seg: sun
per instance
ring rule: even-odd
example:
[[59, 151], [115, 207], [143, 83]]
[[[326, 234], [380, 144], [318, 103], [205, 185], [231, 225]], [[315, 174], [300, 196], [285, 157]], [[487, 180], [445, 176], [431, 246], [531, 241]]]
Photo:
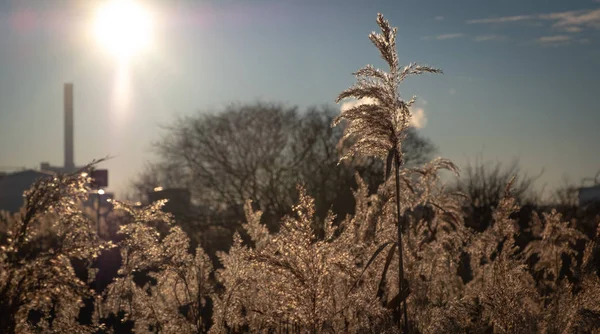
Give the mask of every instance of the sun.
[[94, 33], [99, 43], [109, 52], [122, 61], [129, 61], [132, 57], [148, 48], [152, 40], [153, 31], [153, 20], [149, 11], [134, 0], [109, 0], [97, 9], [94, 25]]

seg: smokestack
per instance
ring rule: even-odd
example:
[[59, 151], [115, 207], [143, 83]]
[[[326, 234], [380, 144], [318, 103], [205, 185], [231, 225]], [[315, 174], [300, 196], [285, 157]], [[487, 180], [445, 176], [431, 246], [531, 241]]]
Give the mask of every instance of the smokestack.
[[71, 83], [66, 83], [64, 86], [64, 143], [64, 168], [72, 171], [75, 169], [74, 160], [73, 128], [73, 84]]

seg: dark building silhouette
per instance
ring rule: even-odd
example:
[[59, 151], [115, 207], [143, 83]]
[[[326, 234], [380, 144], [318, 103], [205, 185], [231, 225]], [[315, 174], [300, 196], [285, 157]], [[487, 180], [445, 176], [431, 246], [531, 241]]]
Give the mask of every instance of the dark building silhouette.
[[579, 188], [578, 197], [579, 201], [579, 205], [582, 206], [596, 202], [600, 202], [600, 184], [592, 186]]
[[191, 211], [191, 194], [189, 190], [184, 188], [166, 188], [168, 189], [157, 188], [156, 190], [148, 193], [148, 199], [150, 203], [163, 199], [167, 199], [168, 201], [163, 208], [163, 211], [173, 214], [176, 217], [184, 217], [189, 215]]
[[24, 203], [24, 197], [23, 193], [31, 187], [36, 180], [52, 177], [53, 173], [42, 171], [26, 170], [9, 174], [8, 174], [0, 178], [0, 211], [7, 211], [13, 213], [18, 212]]

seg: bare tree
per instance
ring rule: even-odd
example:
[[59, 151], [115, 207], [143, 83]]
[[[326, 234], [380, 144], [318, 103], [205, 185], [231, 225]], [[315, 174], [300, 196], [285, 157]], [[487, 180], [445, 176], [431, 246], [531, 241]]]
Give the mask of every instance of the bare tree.
[[[145, 195], [157, 186], [185, 188], [191, 190], [193, 201], [206, 208], [210, 208], [212, 225], [227, 226], [228, 230], [243, 220], [242, 204], [249, 198], [264, 212], [263, 219], [274, 230], [280, 217], [288, 213], [291, 207], [297, 200], [296, 184], [302, 184], [315, 199], [317, 221], [323, 221], [330, 209], [341, 219], [347, 214], [353, 213], [354, 201], [351, 189], [356, 187], [355, 172], [359, 173], [374, 192], [384, 180], [384, 165], [375, 158], [350, 159], [338, 165], [340, 148], [338, 144], [343, 134], [343, 127], [331, 128], [330, 124], [339, 112], [330, 106], [312, 107], [300, 113], [297, 108], [275, 103], [256, 102], [251, 104], [231, 104], [221, 111], [197, 114], [180, 118], [165, 127], [166, 133], [154, 146], [159, 160], [148, 165], [133, 183], [133, 191], [139, 200], [145, 200]], [[403, 147], [408, 164], [417, 165], [429, 160], [436, 148], [429, 140], [420, 136], [416, 129], [407, 129], [407, 138]], [[192, 212], [189, 220], [196, 225], [201, 213]], [[192, 230], [198, 230], [203, 228], [196, 226]]]
[[558, 212], [562, 214], [565, 220], [576, 222], [577, 227], [584, 231], [589, 236], [593, 236], [596, 232], [597, 222], [600, 212], [600, 202], [596, 201], [592, 201], [587, 203], [580, 203], [580, 192], [581, 188], [600, 185], [600, 170], [592, 177], [583, 178], [579, 185], [570, 181], [567, 177], [563, 178], [561, 185], [554, 190], [551, 200], [554, 207]]
[[[254, 199], [267, 212], [281, 215], [292, 200], [289, 195], [294, 191], [294, 182], [299, 164], [306, 158], [315, 140], [309, 136], [302, 136], [304, 127], [296, 109], [276, 104], [257, 103], [248, 105], [229, 105], [222, 113], [204, 113], [180, 118], [167, 128], [167, 134], [155, 146], [162, 161], [154, 167], [163, 170], [169, 166], [176, 166], [183, 174], [196, 200], [216, 210], [228, 208], [232, 209], [242, 217], [241, 205], [248, 198]], [[304, 137], [306, 140], [293, 140]]]
[[136, 201], [148, 202], [148, 194], [156, 189], [155, 187], [167, 185], [171, 188], [188, 188], [189, 180], [189, 176], [183, 166], [173, 161], [159, 161], [161, 162], [147, 163], [145, 166], [143, 171], [131, 182], [131, 186], [128, 193], [124, 196], [127, 200]]
[[505, 166], [500, 162], [484, 162], [480, 155], [474, 163], [469, 163], [464, 169], [463, 177], [458, 181], [456, 186], [458, 190], [469, 196], [470, 200], [467, 204], [466, 212], [467, 214], [466, 224], [478, 230], [482, 231], [486, 229], [492, 220], [492, 215], [493, 211], [498, 205], [503, 197], [505, 187], [514, 176], [515, 180], [512, 184], [512, 195], [520, 205], [532, 205], [538, 203], [539, 198], [533, 187], [543, 172], [534, 176], [529, 176], [525, 173], [523, 173], [517, 159]]
[[569, 207], [573, 207], [577, 206], [578, 202], [578, 187], [574, 184], [570, 182], [568, 178], [562, 178], [562, 184], [554, 190], [553, 194], [551, 199], [556, 206], [564, 208]]

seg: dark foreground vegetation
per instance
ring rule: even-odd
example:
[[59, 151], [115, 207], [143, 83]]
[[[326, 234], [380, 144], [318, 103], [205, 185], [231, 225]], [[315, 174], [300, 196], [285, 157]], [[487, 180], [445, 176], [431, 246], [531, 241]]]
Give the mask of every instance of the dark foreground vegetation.
[[[459, 173], [452, 161], [430, 158], [436, 148], [409, 126], [411, 102], [399, 98], [396, 86], [410, 75], [440, 71], [419, 65], [399, 66], [395, 49], [395, 32], [380, 15], [377, 19], [382, 33], [369, 36], [390, 68], [388, 73], [369, 67], [357, 71], [358, 82], [338, 97], [372, 98], [376, 103], [357, 105], [344, 111], [339, 118], [323, 108], [301, 113], [276, 105], [234, 106], [222, 113], [181, 120], [168, 128], [168, 135], [156, 145], [161, 159], [135, 182], [138, 195], [145, 195], [158, 185], [190, 189], [194, 205], [173, 215], [162, 210], [164, 200], [146, 205], [113, 201], [114, 209], [98, 235], [94, 214], [81, 208], [90, 191], [89, 167], [77, 173], [39, 181], [24, 195], [25, 205], [18, 214], [0, 216], [0, 332], [5, 333], [99, 333], [118, 332], [193, 333], [388, 333], [600, 333], [600, 211], [592, 206], [578, 207], [566, 200], [557, 206], [539, 205], [529, 191], [532, 179], [481, 164], [469, 167], [460, 183], [447, 187], [441, 179], [444, 173]], [[338, 165], [338, 151], [345, 159]]]

